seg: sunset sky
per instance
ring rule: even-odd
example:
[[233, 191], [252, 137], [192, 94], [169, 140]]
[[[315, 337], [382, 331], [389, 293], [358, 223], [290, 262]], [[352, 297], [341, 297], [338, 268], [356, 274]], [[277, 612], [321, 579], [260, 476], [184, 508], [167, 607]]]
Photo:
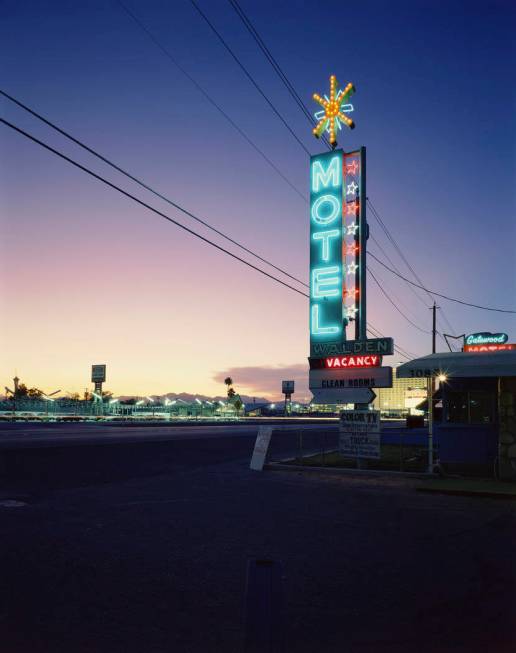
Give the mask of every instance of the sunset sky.
[[[224, 393], [223, 376], [229, 372], [242, 393], [274, 397], [281, 392], [281, 378], [296, 378], [301, 400], [307, 393], [308, 301], [184, 232], [0, 124], [0, 296], [2, 316], [1, 385], [8, 385], [16, 372], [26, 384], [46, 390], [81, 391], [89, 384], [91, 363], [107, 363], [107, 388], [117, 394]], [[338, 145], [350, 150], [365, 144], [368, 158], [368, 195], [411, 264], [429, 288], [475, 304], [516, 309], [516, 125], [514, 32], [516, 11], [513, 1], [431, 1], [334, 3], [302, 1], [241, 0], [240, 4], [308, 107], [316, 109], [310, 95], [326, 92], [331, 72], [343, 83], [353, 81], [356, 130], [341, 132]], [[114, 0], [2, 0], [0, 30], [1, 88], [204, 220], [301, 279], [308, 280], [308, 205], [213, 107]], [[187, 0], [124, 0], [153, 34], [303, 194], [308, 197], [308, 157]], [[198, 0], [201, 7], [312, 154], [323, 151], [306, 120], [226, 0]], [[128, 180], [6, 100], [0, 99], [0, 115], [240, 256], [238, 249]], [[412, 355], [429, 354], [432, 337], [407, 322], [370, 281], [369, 321]], [[455, 334], [503, 330], [516, 343], [516, 316], [474, 309], [438, 299]], [[421, 329], [431, 329], [430, 299], [371, 261], [371, 268], [398, 307]], [[370, 232], [404, 275], [412, 275], [370, 214]], [[370, 240], [370, 250], [387, 262], [385, 254]], [[438, 330], [451, 333], [439, 312]], [[398, 354], [383, 362], [392, 365], [403, 360]]]

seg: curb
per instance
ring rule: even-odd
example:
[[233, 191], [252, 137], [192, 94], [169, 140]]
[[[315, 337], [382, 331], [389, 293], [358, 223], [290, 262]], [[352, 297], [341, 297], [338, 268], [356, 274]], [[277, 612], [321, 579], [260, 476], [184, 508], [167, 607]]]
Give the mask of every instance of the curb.
[[353, 468], [319, 467], [311, 466], [283, 464], [284, 463], [268, 463], [264, 466], [264, 470], [277, 471], [288, 471], [316, 473], [327, 473], [341, 475], [358, 475], [375, 477], [376, 476], [391, 476], [398, 477], [427, 479], [431, 478], [435, 478], [435, 475], [424, 472], [404, 472], [392, 470], [364, 470]]
[[455, 489], [448, 489], [444, 488], [440, 489], [436, 488], [428, 488], [422, 487], [420, 488], [416, 488], [416, 491], [424, 493], [437, 494], [443, 494], [453, 496], [464, 496], [486, 498], [512, 500], [516, 500], [516, 494], [512, 494], [499, 492], [485, 491], [478, 491]]

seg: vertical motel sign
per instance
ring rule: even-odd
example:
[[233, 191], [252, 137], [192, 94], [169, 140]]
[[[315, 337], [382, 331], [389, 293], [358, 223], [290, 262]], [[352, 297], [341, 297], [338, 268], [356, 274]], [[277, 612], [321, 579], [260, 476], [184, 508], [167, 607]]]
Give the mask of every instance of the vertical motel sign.
[[311, 157], [310, 166], [310, 333], [311, 355], [315, 354], [313, 345], [332, 343], [339, 344], [347, 340], [346, 331], [354, 326], [354, 336], [356, 340], [366, 340], [366, 286], [365, 282], [367, 230], [365, 212], [365, 148], [345, 154], [341, 149]]

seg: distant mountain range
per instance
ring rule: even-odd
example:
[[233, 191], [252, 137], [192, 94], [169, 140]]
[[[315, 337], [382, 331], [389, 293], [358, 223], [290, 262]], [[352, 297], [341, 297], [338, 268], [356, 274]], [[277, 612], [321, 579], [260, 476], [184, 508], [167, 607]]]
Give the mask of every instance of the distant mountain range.
[[[166, 393], [161, 395], [145, 395], [159, 401], [167, 398], [171, 400], [176, 399], [180, 399], [189, 403], [194, 402], [196, 398], [202, 401], [212, 401], [210, 402], [220, 401], [227, 402], [227, 396], [218, 395], [214, 397], [201, 394], [179, 393]], [[239, 394], [243, 404], [250, 405], [254, 403], [259, 404], [266, 404], [271, 402], [271, 400], [261, 397], [252, 397], [247, 395]], [[123, 400], [142, 398], [144, 395], [116, 395], [118, 399]], [[8, 399], [8, 395], [0, 395], [0, 401], [4, 401]], [[67, 395], [60, 395], [55, 397], [55, 399], [64, 399], [68, 398]]]

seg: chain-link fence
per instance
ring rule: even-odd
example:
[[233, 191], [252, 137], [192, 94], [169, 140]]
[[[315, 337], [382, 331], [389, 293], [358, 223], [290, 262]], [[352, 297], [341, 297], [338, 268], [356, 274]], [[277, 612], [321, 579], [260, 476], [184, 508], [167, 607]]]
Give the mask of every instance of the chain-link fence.
[[[382, 428], [380, 434], [379, 458], [360, 458], [343, 454], [343, 444], [339, 431], [339, 425], [330, 426], [316, 427], [309, 426], [296, 429], [283, 430], [279, 427], [273, 430], [266, 461], [268, 463], [321, 468], [343, 468], [367, 470], [425, 473], [428, 469], [428, 432], [425, 428], [409, 429], [403, 426]], [[434, 462], [438, 460], [438, 449], [434, 447]]]

